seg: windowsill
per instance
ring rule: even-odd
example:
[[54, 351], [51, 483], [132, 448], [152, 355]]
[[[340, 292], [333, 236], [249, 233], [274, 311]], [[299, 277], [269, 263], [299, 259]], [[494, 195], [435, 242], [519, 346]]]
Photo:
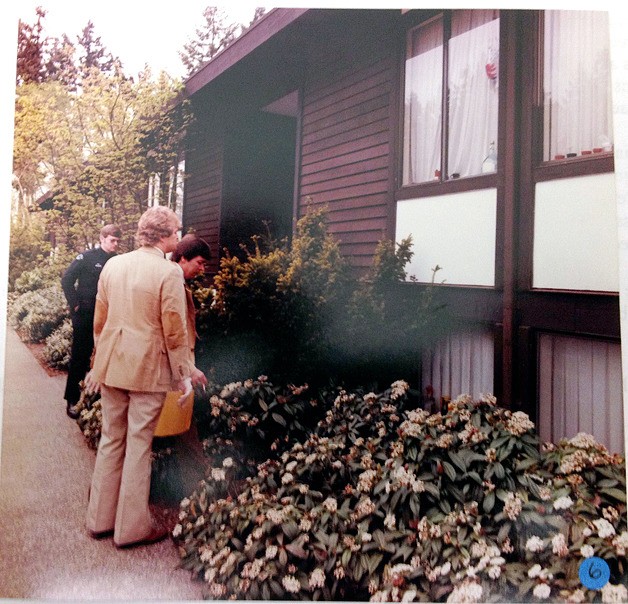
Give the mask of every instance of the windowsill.
[[468, 177], [464, 177], [442, 181], [433, 181], [419, 184], [405, 185], [396, 191], [395, 200], [401, 200], [410, 199], [418, 197], [428, 197], [448, 194], [468, 191], [478, 189], [496, 188], [497, 184], [497, 173], [488, 174]]
[[566, 158], [563, 160], [555, 160], [541, 163], [534, 169], [534, 176], [536, 182], [561, 178], [565, 178], [584, 175], [605, 173], [614, 171], [614, 153], [602, 153], [589, 156], [580, 156], [572, 158]]

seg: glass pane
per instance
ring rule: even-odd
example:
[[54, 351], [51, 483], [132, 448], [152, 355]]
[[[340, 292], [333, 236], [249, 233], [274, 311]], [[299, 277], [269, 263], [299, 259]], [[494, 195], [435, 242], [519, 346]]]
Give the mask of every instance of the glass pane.
[[408, 46], [405, 68], [405, 100], [403, 184], [420, 183], [440, 178], [441, 156], [442, 90], [443, 44], [443, 22], [441, 16], [412, 30], [409, 35]]
[[497, 170], [497, 154], [499, 43], [499, 12], [492, 10], [463, 10], [452, 13], [451, 37], [448, 44], [449, 54], [448, 86], [449, 104], [448, 178], [468, 177]]
[[613, 151], [613, 134], [608, 13], [598, 11], [546, 11], [544, 26], [544, 76], [543, 80], [544, 124], [544, 142], [543, 161], [549, 161]]

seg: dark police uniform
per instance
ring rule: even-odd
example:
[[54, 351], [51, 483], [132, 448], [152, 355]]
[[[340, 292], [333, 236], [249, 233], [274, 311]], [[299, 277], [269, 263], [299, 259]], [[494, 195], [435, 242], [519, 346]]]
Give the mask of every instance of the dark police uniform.
[[116, 252], [108, 253], [98, 247], [79, 254], [66, 270], [62, 277], [61, 282], [64, 293], [69, 305], [73, 329], [73, 336], [68, 374], [64, 397], [67, 402], [68, 408], [78, 402], [81, 393], [79, 384], [84, 378], [89, 369], [91, 356], [94, 344], [93, 335], [93, 326], [95, 302], [99, 277], [103, 267], [110, 258], [116, 255]]

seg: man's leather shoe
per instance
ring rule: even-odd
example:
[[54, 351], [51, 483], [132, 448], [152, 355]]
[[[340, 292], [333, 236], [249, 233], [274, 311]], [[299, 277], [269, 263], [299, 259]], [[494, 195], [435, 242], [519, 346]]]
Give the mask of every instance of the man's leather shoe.
[[104, 539], [109, 537], [113, 537], [114, 532], [113, 528], [109, 530], [101, 531], [95, 532], [97, 531], [89, 531], [90, 535], [93, 539], [99, 540]]
[[67, 408], [67, 415], [71, 418], [75, 420], [79, 418], [80, 412], [78, 408], [78, 404], [74, 405], [68, 405]]
[[114, 542], [114, 545], [119, 549], [125, 549], [145, 545], [156, 543], [166, 538], [170, 531], [162, 527], [154, 527], [151, 531], [147, 536], [140, 540], [124, 544], [118, 544]]

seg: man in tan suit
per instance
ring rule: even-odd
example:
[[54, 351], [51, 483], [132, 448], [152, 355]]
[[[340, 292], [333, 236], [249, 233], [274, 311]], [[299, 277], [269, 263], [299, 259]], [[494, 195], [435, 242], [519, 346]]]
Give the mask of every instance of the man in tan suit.
[[175, 250], [181, 222], [169, 208], [157, 206], [148, 209], [140, 218], [136, 237], [140, 247], [134, 251], [113, 258], [105, 265], [99, 280], [94, 322], [95, 351], [92, 369], [86, 377], [86, 388], [91, 391], [100, 390], [102, 406], [102, 433], [92, 479], [87, 515], [87, 527], [94, 539], [113, 535], [116, 547], [128, 547], [156, 542], [167, 536], [167, 530], [154, 524], [148, 507], [151, 469], [151, 448], [154, 432], [167, 392], [174, 389], [184, 392], [179, 401], [183, 403], [191, 391], [193, 367], [190, 357], [186, 322], [187, 312], [182, 269], [178, 265], [166, 259], [166, 254]]

